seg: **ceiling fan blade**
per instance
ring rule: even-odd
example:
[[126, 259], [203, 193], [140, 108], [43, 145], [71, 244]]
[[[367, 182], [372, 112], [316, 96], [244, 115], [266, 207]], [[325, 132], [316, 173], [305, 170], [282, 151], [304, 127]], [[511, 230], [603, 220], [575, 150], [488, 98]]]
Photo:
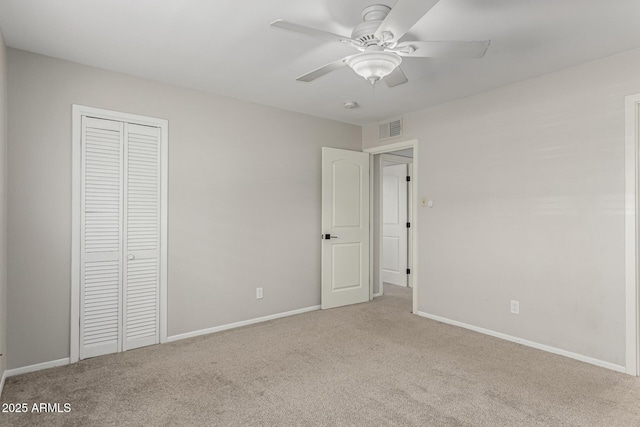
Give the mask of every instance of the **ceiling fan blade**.
[[304, 75], [297, 78], [296, 80], [304, 82], [310, 82], [331, 72], [339, 69], [347, 65], [346, 60], [351, 56], [349, 56], [325, 65]]
[[398, 0], [396, 4], [391, 10], [374, 34], [376, 38], [384, 42], [397, 41], [419, 21], [439, 0]]
[[309, 27], [281, 20], [276, 20], [270, 24], [273, 27], [308, 35], [329, 41], [335, 41], [349, 45], [362, 46], [361, 42], [352, 38]]
[[408, 82], [408, 79], [401, 68], [398, 65], [392, 73], [388, 75], [383, 79], [389, 88], [391, 88]]
[[490, 41], [410, 41], [400, 43], [392, 50], [402, 56], [411, 57], [457, 57], [482, 58], [490, 45]]

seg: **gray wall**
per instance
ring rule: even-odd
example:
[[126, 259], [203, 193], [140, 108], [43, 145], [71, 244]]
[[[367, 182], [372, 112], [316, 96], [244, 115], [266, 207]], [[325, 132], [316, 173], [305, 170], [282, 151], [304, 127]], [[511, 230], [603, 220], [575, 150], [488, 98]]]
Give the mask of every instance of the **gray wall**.
[[[510, 335], [623, 366], [625, 362], [624, 152], [624, 96], [640, 92], [640, 50], [636, 50], [536, 78], [404, 116], [403, 140], [418, 139], [420, 146], [419, 195], [435, 200], [435, 208], [419, 208], [419, 311]], [[363, 128], [364, 147], [378, 146], [376, 123]], [[509, 300], [520, 300], [520, 315], [509, 314]]]
[[[360, 150], [362, 138], [360, 127], [188, 90], [12, 49], [8, 49], [9, 102], [9, 211], [8, 368], [14, 368], [69, 357], [71, 194], [71, 107], [73, 103], [169, 119], [169, 247], [168, 332], [170, 336], [320, 304], [320, 228], [321, 146]], [[255, 300], [255, 287], [264, 287], [264, 300]]]
[[6, 178], [7, 172], [7, 82], [6, 59], [6, 47], [1, 31], [0, 33], [0, 355], [0, 379], [4, 373], [6, 368], [7, 352], [6, 340], [7, 322], [7, 252], [7, 182]]

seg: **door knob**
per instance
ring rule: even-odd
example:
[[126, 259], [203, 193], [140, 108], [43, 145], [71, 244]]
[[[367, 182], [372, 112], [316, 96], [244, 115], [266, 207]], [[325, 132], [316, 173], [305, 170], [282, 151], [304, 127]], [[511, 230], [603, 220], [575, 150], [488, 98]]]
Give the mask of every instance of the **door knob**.
[[129, 256], [128, 254], [128, 259], [131, 260], [135, 259], [135, 255], [131, 254]]
[[338, 238], [337, 236], [333, 236], [329, 234], [324, 234], [322, 237], [322, 239], [329, 240], [333, 238], [333, 239], [337, 239]]

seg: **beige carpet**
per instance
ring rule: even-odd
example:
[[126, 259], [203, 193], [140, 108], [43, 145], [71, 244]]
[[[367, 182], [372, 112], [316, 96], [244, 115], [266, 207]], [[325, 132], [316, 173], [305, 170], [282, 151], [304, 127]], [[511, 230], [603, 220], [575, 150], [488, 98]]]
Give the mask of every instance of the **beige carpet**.
[[57, 414], [0, 414], [0, 425], [37, 426], [239, 425], [357, 425], [484, 426], [640, 426], [640, 379], [411, 315], [410, 289], [386, 285], [386, 295], [370, 303], [325, 311], [319, 311], [182, 341], [83, 361], [77, 364], [10, 378], [6, 383], [1, 402], [49, 402], [70, 403], [72, 412]]

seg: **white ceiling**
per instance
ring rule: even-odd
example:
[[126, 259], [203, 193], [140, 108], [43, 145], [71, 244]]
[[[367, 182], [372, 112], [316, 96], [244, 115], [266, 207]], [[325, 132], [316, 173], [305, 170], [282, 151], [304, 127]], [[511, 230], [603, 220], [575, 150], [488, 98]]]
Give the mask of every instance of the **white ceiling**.
[[[374, 88], [346, 67], [310, 83], [297, 82], [295, 77], [354, 52], [346, 46], [272, 28], [268, 24], [279, 18], [345, 35], [361, 21], [360, 11], [367, 5], [379, 3], [393, 6], [395, 0], [15, 0], [0, 0], [0, 26], [8, 46], [181, 86], [347, 122], [360, 124], [381, 120], [613, 54], [640, 47], [640, 0], [442, 0], [402, 39], [443, 40], [492, 40], [488, 52], [483, 59], [404, 59], [402, 66], [410, 82], [391, 89], [380, 83]], [[349, 110], [343, 108], [344, 101], [356, 101], [361, 108]]]

